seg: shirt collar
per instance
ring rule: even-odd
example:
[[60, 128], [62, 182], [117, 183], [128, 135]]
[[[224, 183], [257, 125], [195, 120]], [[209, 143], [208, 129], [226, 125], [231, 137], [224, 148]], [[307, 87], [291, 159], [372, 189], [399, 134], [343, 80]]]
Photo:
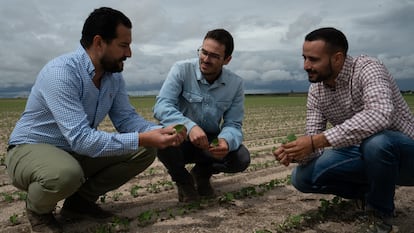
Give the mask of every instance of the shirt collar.
[[92, 79], [95, 74], [95, 68], [91, 60], [91, 59], [86, 51], [81, 44], [76, 51], [76, 52], [79, 56], [81, 61], [82, 62], [80, 63], [85, 65], [85, 69], [88, 74], [89, 74]]
[[347, 56], [344, 62], [344, 64], [341, 70], [336, 79], [336, 85], [340, 85], [342, 83], [348, 83], [350, 78], [352, 74], [353, 63], [353, 59], [351, 56]]
[[354, 60], [351, 56], [347, 56], [345, 59], [344, 64], [342, 67], [342, 68], [335, 80], [335, 87], [332, 89], [336, 89], [341, 86], [346, 85], [347, 85], [352, 74], [352, 68], [353, 60]]

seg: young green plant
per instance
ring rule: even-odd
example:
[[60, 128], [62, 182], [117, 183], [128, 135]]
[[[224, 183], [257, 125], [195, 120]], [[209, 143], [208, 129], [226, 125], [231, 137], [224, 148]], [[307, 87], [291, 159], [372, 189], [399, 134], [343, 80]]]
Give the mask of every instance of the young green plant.
[[217, 147], [219, 143], [218, 142], [218, 138], [214, 138], [211, 142], [210, 145], [213, 147]]
[[174, 126], [174, 128], [176, 131], [176, 133], [179, 133], [185, 129], [185, 126], [182, 124], [178, 124]]
[[297, 138], [295, 134], [291, 133], [292, 134], [288, 134], [285, 139], [282, 140], [282, 144], [284, 144], [290, 142], [295, 141]]

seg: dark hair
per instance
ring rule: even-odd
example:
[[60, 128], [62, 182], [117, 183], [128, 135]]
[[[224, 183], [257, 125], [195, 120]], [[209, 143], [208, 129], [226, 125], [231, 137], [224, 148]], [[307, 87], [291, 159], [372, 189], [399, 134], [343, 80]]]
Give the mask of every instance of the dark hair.
[[348, 43], [345, 35], [340, 31], [332, 27], [327, 27], [323, 28], [320, 28], [315, 30], [311, 32], [305, 36], [305, 41], [309, 41], [322, 40], [327, 44], [329, 50], [334, 53], [339, 51], [344, 53], [345, 57], [347, 55], [348, 47]]
[[106, 43], [110, 43], [113, 39], [117, 37], [116, 30], [119, 24], [121, 24], [130, 29], [132, 28], [132, 24], [128, 17], [127, 17], [121, 12], [117, 10], [107, 7], [102, 7], [97, 9], [96, 9], [89, 15], [84, 24], [82, 31], [82, 36], [80, 41], [81, 45], [85, 48], [89, 48], [93, 42], [93, 38], [97, 35], [100, 35]]
[[213, 29], [215, 30], [208, 31], [204, 38], [204, 40], [210, 38], [208, 39], [213, 39], [217, 41], [221, 44], [225, 45], [225, 58], [230, 57], [234, 49], [234, 44], [232, 35], [227, 31], [223, 29]]

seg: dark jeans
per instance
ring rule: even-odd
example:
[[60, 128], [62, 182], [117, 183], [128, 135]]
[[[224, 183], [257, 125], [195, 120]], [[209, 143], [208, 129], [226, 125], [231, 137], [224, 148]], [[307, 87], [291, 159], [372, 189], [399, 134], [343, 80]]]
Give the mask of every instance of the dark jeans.
[[352, 199], [365, 197], [368, 205], [378, 210], [386, 215], [391, 215], [394, 210], [394, 197], [396, 185], [409, 186], [414, 186], [414, 140], [399, 132], [386, 130], [378, 133], [366, 139], [358, 146], [353, 146], [337, 149], [327, 149], [320, 157], [305, 165], [299, 165], [293, 170], [292, 177], [292, 184], [300, 191], [308, 193], [317, 193], [334, 194], [346, 198]]
[[250, 165], [250, 153], [244, 145], [241, 145], [237, 150], [229, 152], [222, 160], [215, 159], [208, 151], [204, 151], [196, 147], [190, 141], [185, 141], [178, 147], [170, 147], [158, 150], [157, 156], [167, 169], [172, 178], [172, 180], [178, 183], [187, 183], [192, 179], [191, 176], [185, 167], [186, 164], [195, 163], [194, 169], [197, 170], [197, 174], [207, 177], [221, 172], [228, 173], [235, 173], [244, 171]]

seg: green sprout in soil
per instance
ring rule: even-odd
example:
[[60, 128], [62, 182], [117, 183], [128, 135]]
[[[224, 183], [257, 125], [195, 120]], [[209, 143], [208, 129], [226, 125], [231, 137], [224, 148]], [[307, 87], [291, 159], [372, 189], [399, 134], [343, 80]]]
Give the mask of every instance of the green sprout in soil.
[[14, 198], [13, 198], [12, 194], [6, 193], [1, 193], [1, 197], [2, 195], [4, 200], [5, 201], [9, 203], [13, 202]]
[[138, 226], [147, 226], [157, 221], [170, 219], [174, 218], [178, 216], [182, 216], [205, 208], [208, 206], [214, 206], [215, 204], [224, 205], [230, 205], [236, 201], [245, 198], [249, 198], [263, 195], [264, 193], [282, 185], [285, 185], [288, 178], [287, 178], [275, 179], [265, 183], [242, 188], [238, 191], [228, 192], [217, 198], [208, 199], [204, 199], [187, 204], [183, 206], [178, 206], [174, 208], [158, 209], [152, 209], [142, 212], [137, 216]]
[[19, 223], [18, 219], [18, 215], [16, 214], [14, 214], [10, 216], [9, 219], [10, 223], [13, 225], [18, 225]]
[[330, 200], [320, 199], [320, 205], [316, 211], [312, 210], [308, 212], [296, 215], [289, 215], [282, 223], [278, 224], [276, 228], [277, 232], [281, 232], [282, 233], [287, 232], [291, 232], [292, 229], [303, 229], [307, 227], [311, 226], [316, 223], [324, 222], [332, 216], [336, 216], [340, 213], [343, 213], [344, 209], [346, 209], [346, 205], [350, 203], [348, 203], [343, 201], [341, 197], [336, 196]]
[[131, 188], [130, 192], [133, 197], [137, 197], [139, 196], [139, 192], [138, 191], [143, 188], [141, 187], [143, 186], [135, 185]]

